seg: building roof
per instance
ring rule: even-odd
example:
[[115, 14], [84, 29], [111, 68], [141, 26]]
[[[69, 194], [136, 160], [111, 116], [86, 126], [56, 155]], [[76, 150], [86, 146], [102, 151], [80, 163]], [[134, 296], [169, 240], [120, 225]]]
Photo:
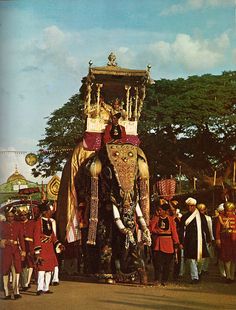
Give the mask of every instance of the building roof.
[[18, 172], [17, 168], [16, 168], [14, 173], [8, 177], [7, 182], [8, 183], [13, 183], [18, 184], [19, 182], [22, 183], [20, 182], [25, 183], [27, 181], [25, 177]]

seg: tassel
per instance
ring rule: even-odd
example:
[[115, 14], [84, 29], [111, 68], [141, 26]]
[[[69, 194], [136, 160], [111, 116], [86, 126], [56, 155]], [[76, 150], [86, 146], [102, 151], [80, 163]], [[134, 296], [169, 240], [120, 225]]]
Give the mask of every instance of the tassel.
[[96, 243], [96, 236], [98, 217], [98, 177], [92, 177], [91, 180], [91, 193], [90, 212], [89, 227], [87, 244], [95, 245]]

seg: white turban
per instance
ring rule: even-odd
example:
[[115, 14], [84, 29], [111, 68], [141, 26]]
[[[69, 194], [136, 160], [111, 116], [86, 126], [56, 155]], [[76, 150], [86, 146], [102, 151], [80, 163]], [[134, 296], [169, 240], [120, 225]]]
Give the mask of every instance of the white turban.
[[220, 212], [224, 211], [224, 203], [222, 203], [217, 207], [217, 211]]
[[2, 214], [0, 214], [0, 222], [6, 221], [6, 217]]
[[193, 198], [190, 197], [184, 202], [188, 205], [196, 205], [197, 204], [197, 200]]

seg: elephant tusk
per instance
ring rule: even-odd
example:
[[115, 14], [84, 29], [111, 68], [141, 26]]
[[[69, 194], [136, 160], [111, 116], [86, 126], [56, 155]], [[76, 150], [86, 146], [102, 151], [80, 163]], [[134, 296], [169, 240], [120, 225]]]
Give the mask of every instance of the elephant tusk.
[[138, 217], [139, 221], [143, 231], [147, 229], [147, 226], [145, 221], [143, 217], [143, 216], [139, 203], [137, 203], [136, 206], [136, 213]]
[[118, 209], [113, 203], [113, 213], [114, 219], [118, 228], [123, 232], [124, 232], [125, 228], [125, 227], [121, 219], [120, 218], [120, 214]]

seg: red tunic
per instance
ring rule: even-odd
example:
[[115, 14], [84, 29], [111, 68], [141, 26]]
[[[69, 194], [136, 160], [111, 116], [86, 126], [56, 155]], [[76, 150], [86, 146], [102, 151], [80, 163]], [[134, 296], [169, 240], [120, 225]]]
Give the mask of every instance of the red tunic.
[[228, 215], [219, 215], [219, 216], [216, 223], [215, 239], [221, 241], [220, 252], [220, 259], [225, 262], [232, 261], [236, 262], [236, 215], [232, 214]]
[[29, 267], [33, 268], [34, 266], [34, 242], [33, 242], [35, 226], [36, 222], [35, 220], [27, 220], [24, 222], [20, 222], [20, 223], [22, 226], [25, 243], [26, 251], [26, 260], [25, 262], [27, 267]]
[[58, 264], [55, 252], [54, 247], [60, 244], [57, 239], [54, 233], [52, 228], [52, 224], [50, 219], [43, 218], [39, 218], [36, 222], [35, 226], [34, 237], [34, 247], [35, 253], [40, 255], [39, 256], [43, 259], [42, 263], [37, 266], [39, 272], [40, 271], [53, 271], [56, 265], [57, 266], [59, 265]]
[[[151, 219], [150, 224], [150, 232], [152, 233], [153, 239], [153, 247], [154, 251], [161, 251], [167, 253], [173, 253], [174, 251], [174, 246], [175, 244], [179, 244], [179, 240], [176, 228], [176, 225], [173, 218], [169, 216], [168, 216], [164, 219], [163, 219], [159, 216], [156, 215]], [[164, 220], [166, 225], [165, 226], [167, 227], [160, 227], [159, 220]]]
[[11, 244], [7, 245], [7, 243], [4, 248], [1, 249], [2, 253], [2, 271], [3, 275], [7, 275], [10, 271], [11, 265], [13, 264], [17, 273], [20, 273], [22, 269], [21, 266], [21, 252], [24, 251], [25, 253], [25, 246], [22, 227], [19, 222], [13, 221], [12, 223], [6, 222], [0, 222], [0, 239], [3, 240], [7, 240]]
[[112, 124], [108, 124], [105, 129], [104, 136], [103, 135], [103, 140], [104, 144], [106, 144], [112, 142], [118, 141], [122, 143], [126, 143], [127, 142], [126, 135], [125, 127], [120, 125], [119, 126], [121, 130], [121, 138], [117, 140], [115, 140], [113, 139], [115, 138], [111, 137], [111, 134]]

